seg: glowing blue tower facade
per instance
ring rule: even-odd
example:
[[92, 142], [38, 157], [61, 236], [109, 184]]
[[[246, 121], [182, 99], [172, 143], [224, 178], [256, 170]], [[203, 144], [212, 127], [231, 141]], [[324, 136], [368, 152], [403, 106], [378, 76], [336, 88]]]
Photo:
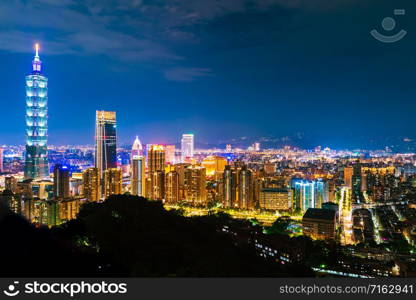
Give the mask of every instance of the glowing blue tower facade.
[[26, 150], [24, 174], [25, 179], [36, 179], [48, 177], [49, 175], [47, 148], [47, 125], [48, 79], [42, 74], [42, 63], [39, 56], [39, 47], [36, 43], [36, 51], [34, 59], [32, 63], [32, 71], [26, 78]]

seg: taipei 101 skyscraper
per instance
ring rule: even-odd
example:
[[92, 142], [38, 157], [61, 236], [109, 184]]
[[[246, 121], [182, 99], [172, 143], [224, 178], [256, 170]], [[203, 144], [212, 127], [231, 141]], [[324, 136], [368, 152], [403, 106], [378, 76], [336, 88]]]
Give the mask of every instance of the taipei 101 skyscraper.
[[42, 63], [39, 56], [39, 46], [37, 43], [35, 47], [36, 51], [34, 59], [32, 63], [32, 72], [26, 76], [26, 151], [24, 173], [25, 179], [37, 179], [44, 178], [49, 176], [47, 143], [47, 105], [48, 99], [47, 95], [48, 89], [48, 79], [42, 74]]

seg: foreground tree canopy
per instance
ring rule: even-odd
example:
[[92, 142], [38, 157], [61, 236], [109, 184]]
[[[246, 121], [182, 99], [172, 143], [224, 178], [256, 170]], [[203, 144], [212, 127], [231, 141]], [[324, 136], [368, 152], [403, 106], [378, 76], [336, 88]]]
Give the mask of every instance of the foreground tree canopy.
[[224, 225], [251, 226], [248, 221], [237, 221], [224, 214], [188, 218], [181, 215], [181, 211], [165, 210], [160, 202], [129, 195], [118, 195], [108, 198], [104, 203], [89, 203], [84, 205], [76, 219], [51, 229], [45, 227], [37, 228], [19, 216], [9, 213], [0, 218], [0, 236], [3, 240], [1, 252], [3, 258], [8, 257], [6, 268], [2, 268], [2, 275], [79, 276], [172, 276], [193, 277], [248, 276], [253, 277], [276, 276], [304, 276], [311, 275], [308, 270], [299, 266], [283, 267], [272, 261], [268, 261], [256, 255], [253, 246], [247, 243], [237, 243], [230, 236], [221, 231]]

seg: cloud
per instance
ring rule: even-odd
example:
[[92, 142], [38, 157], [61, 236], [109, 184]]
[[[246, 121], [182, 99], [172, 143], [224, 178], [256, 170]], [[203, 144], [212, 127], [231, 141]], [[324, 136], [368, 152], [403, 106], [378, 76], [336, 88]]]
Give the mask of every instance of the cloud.
[[124, 61], [147, 61], [155, 59], [156, 60], [178, 60], [182, 58], [168, 51], [165, 47], [158, 43], [147, 39], [136, 38], [119, 32], [104, 30], [101, 35], [94, 32], [88, 31], [75, 33], [68, 36], [68, 40], [75, 46], [77, 46], [84, 52], [88, 54], [102, 54], [117, 58]]
[[[194, 25], [206, 24], [217, 18], [230, 14], [247, 12], [254, 10], [266, 10], [273, 6], [278, 5], [298, 9], [310, 9], [314, 7], [328, 7], [324, 0], [179, 0], [153, 1], [129, 0], [9, 0], [0, 2], [0, 50], [12, 52], [25, 53], [33, 52], [32, 46], [35, 41], [41, 41], [43, 53], [54, 55], [67, 54], [90, 55], [105, 55], [112, 59], [129, 63], [133, 67], [145, 61], [159, 69], [168, 69], [163, 73], [166, 79], [180, 81], [190, 81], [212, 74], [208, 67], [201, 68], [197, 67], [183, 66], [186, 56], [177, 45], [197, 44], [202, 38], [194, 32]], [[332, 0], [333, 6], [348, 0]]]
[[[0, 3], [0, 27], [7, 28], [0, 30], [0, 36], [7, 38], [0, 45], [0, 49], [12, 52], [31, 52], [32, 48], [27, 45], [41, 39], [44, 45], [44, 52], [48, 54], [64, 54], [71, 53], [104, 54], [120, 60], [136, 60], [167, 59], [174, 60], [180, 58], [161, 43], [146, 36], [138, 30], [119, 28], [113, 24], [118, 24], [125, 27], [123, 14], [105, 14], [91, 13], [88, 9], [94, 10], [94, 6], [86, 6], [75, 0], [66, 0], [62, 2], [51, 0], [32, 0], [28, 2], [21, 0], [11, 0], [11, 4]], [[113, 9], [137, 8], [142, 2], [134, 0], [119, 1], [113, 1]], [[97, 7], [95, 11], [104, 13], [104, 7]], [[112, 6], [104, 6], [110, 10]]]
[[164, 71], [164, 74], [165, 78], [171, 81], [188, 82], [194, 81], [198, 78], [202, 77], [211, 76], [212, 74], [212, 70], [208, 68], [192, 68], [180, 67], [176, 67]]
[[[0, 49], [11, 52], [18, 53], [25, 53], [34, 51], [33, 47], [35, 42], [37, 42], [40, 40], [40, 36], [32, 33], [14, 30], [9, 31], [0, 31]], [[54, 40], [47, 40], [41, 44], [41, 52], [45, 48], [49, 54], [55, 55], [58, 54], [74, 54], [77, 52], [72, 50], [65, 45], [64, 41]]]
[[64, 6], [68, 5], [73, 4], [73, 1], [71, 0], [38, 0], [38, 2], [46, 4], [60, 6]]

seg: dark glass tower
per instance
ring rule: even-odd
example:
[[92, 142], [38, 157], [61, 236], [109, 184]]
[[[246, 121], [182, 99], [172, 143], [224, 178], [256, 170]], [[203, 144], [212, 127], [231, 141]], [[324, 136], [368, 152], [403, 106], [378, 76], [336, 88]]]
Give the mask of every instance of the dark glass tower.
[[99, 171], [100, 176], [103, 180], [104, 171], [108, 169], [117, 167], [116, 138], [116, 113], [109, 111], [96, 111], [96, 132], [95, 137], [96, 141], [95, 162], [95, 166]]
[[353, 165], [352, 185], [352, 199], [354, 203], [362, 203], [363, 196], [362, 193], [362, 178], [361, 165], [359, 161], [357, 161], [357, 163]]
[[43, 75], [41, 70], [42, 64], [39, 55], [39, 48], [36, 43], [36, 51], [34, 59], [32, 63], [32, 71], [26, 78], [26, 151], [24, 173], [25, 179], [37, 179], [47, 177], [49, 176], [47, 148], [47, 125], [48, 79]]
[[53, 174], [54, 172], [53, 190], [54, 198], [57, 199], [62, 199], [69, 198], [70, 196], [70, 176], [71, 178], [70, 172], [68, 166], [59, 164], [54, 165], [54, 169]]

